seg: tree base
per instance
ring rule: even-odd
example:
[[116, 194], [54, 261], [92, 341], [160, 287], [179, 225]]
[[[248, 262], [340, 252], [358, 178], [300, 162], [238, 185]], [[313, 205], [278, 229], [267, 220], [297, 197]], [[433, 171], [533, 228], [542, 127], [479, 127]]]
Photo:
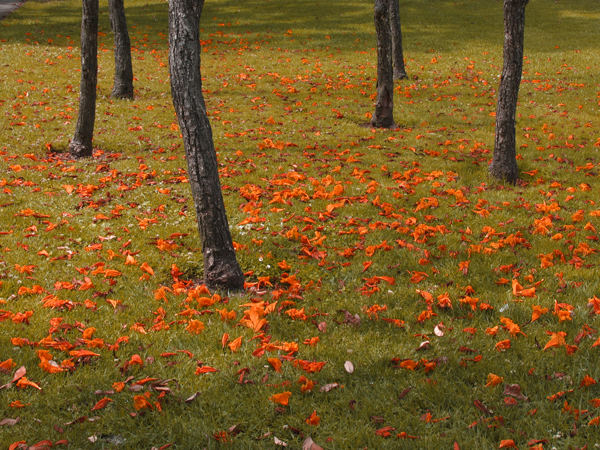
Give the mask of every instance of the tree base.
[[220, 250], [212, 248], [204, 248], [203, 252], [204, 260], [204, 283], [211, 289], [234, 291], [239, 291], [244, 289], [244, 276], [238, 263], [237, 262], [235, 252], [233, 248]]
[[489, 166], [489, 175], [496, 179], [507, 182], [513, 185], [515, 185], [518, 179], [518, 168], [516, 167], [501, 166], [493, 164]]
[[74, 140], [69, 143], [69, 152], [73, 158], [80, 158], [91, 157], [93, 149], [91, 145], [87, 145]]
[[114, 87], [111, 93], [111, 97], [114, 98], [119, 99], [132, 100], [134, 99], [134, 95], [133, 88], [130, 89], [126, 88], [120, 88]]
[[236, 264], [237, 267], [220, 267], [219, 270], [215, 270], [205, 273], [204, 278], [204, 282], [207, 287], [212, 290], [218, 290], [238, 292], [244, 290], [244, 276], [240, 269]]
[[369, 124], [371, 128], [383, 128], [390, 129], [397, 128], [397, 126], [393, 119], [390, 120], [389, 118], [385, 118], [380, 120], [375, 119], [375, 121], [373, 118]]

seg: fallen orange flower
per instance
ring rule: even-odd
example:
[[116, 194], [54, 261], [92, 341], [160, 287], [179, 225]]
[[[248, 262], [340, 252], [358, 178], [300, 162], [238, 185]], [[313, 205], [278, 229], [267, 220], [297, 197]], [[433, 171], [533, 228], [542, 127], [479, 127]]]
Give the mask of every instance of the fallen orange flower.
[[28, 402], [28, 404], [24, 404], [19, 400], [14, 400], [16, 401], [12, 401], [9, 405], [9, 407], [14, 408], [23, 408], [30, 405]]
[[391, 432], [395, 430], [395, 428], [390, 426], [385, 426], [375, 431], [376, 434], [382, 437], [384, 437], [386, 438], [391, 436]]
[[148, 409], [153, 409], [153, 404], [150, 402], [148, 400], [144, 395], [135, 395], [133, 399], [135, 409], [139, 411], [139, 410], [147, 408]]
[[532, 305], [532, 313], [531, 322], [537, 321], [536, 320], [540, 317], [548, 312], [549, 310], [548, 308], [544, 308], [538, 305]]
[[91, 339], [96, 330], [96, 328], [92, 327], [88, 327], [90, 328], [86, 328], [82, 333], [82, 338], [85, 339]]
[[12, 359], [12, 358], [7, 359], [7, 360], [0, 362], [0, 371], [4, 371], [7, 372], [9, 371], [16, 366], [16, 364]]
[[272, 401], [272, 402], [280, 404], [286, 406], [289, 404], [289, 399], [291, 395], [291, 391], [285, 391], [285, 392], [274, 394], [268, 399]]
[[70, 356], [77, 357], [85, 357], [96, 356], [100, 356], [100, 354], [87, 350], [73, 350], [69, 352]]
[[305, 421], [307, 424], [315, 426], [319, 425], [321, 419], [317, 414], [315, 409], [312, 413]]
[[16, 384], [17, 387], [21, 388], [32, 387], [36, 389], [41, 391], [42, 389], [39, 385], [29, 380], [24, 376], [20, 378], [19, 378]]
[[565, 332], [560, 331], [556, 333], [548, 332], [548, 334], [552, 336], [551, 337], [549, 341], [548, 341], [543, 349], [544, 350], [546, 350], [550, 348], [564, 346], [566, 345], [565, 336], [566, 336], [566, 332]]
[[317, 335], [316, 337], [308, 338], [303, 341], [303, 344], [306, 345], [312, 346], [317, 344], [320, 340], [320, 339]]
[[137, 265], [137, 261], [133, 255], [129, 254], [126, 257], [124, 264], [127, 265]]
[[503, 382], [504, 381], [503, 377], [497, 375], [492, 373], [489, 373], [487, 377], [487, 382], [484, 387], [492, 387], [497, 385]]
[[600, 425], [600, 416], [596, 416], [588, 422], [588, 426], [592, 426], [592, 425], [596, 426]]
[[188, 322], [188, 325], [185, 330], [193, 334], [200, 334], [204, 329], [204, 323], [198, 320], [192, 319]]
[[409, 359], [402, 361], [399, 363], [399, 367], [409, 370], [416, 370], [414, 369], [418, 366], [418, 362], [415, 361], [410, 359]]
[[300, 387], [302, 392], [308, 392], [312, 390], [315, 384], [315, 382], [311, 380], [304, 376], [300, 376], [299, 380], [298, 378], [298, 383], [302, 386]]
[[497, 333], [499, 329], [499, 326], [493, 326], [495, 327], [490, 327], [486, 328], [485, 333], [491, 336], [495, 336]]
[[410, 435], [406, 432], [402, 431], [404, 432], [397, 433], [396, 437], [400, 439], [419, 439], [419, 436], [411, 435]]
[[[245, 316], [239, 322], [240, 324], [245, 326], [251, 329], [256, 332], [260, 331], [267, 323], [266, 319], [261, 317], [262, 311], [257, 310], [256, 308], [253, 308], [244, 312]], [[234, 316], [235, 318], [235, 313], [233, 310]]]
[[580, 384], [581, 387], [587, 387], [594, 384], [597, 384], [597, 381], [592, 377], [586, 374], [582, 380]]
[[423, 280], [428, 277], [427, 273], [423, 272], [414, 271], [414, 272], [409, 271], [411, 274], [410, 282], [414, 284], [417, 284]]
[[139, 354], [134, 354], [130, 359], [128, 362], [128, 365], [138, 365], [143, 366], [143, 362]]
[[109, 403], [113, 400], [107, 397], [104, 397], [96, 403], [92, 408], [91, 411], [94, 411], [102, 409]]
[[326, 362], [309, 361], [305, 360], [295, 359], [293, 363], [294, 367], [298, 367], [307, 372], [310, 373], [320, 372], [326, 363]]
[[241, 346], [243, 337], [241, 336], [240, 336], [228, 344], [228, 346], [232, 352], [237, 352]]
[[520, 333], [521, 334], [525, 336], [525, 334], [521, 331], [520, 327], [509, 318], [505, 317], [501, 317], [500, 320], [503, 324], [505, 329], [513, 336], [515, 336]]
[[268, 358], [268, 361], [269, 363], [273, 368], [276, 372], [281, 372], [281, 368], [282, 364], [281, 360], [278, 358]]
[[42, 359], [40, 363], [39, 362], [39, 367], [46, 372], [52, 374], [59, 373], [65, 371], [65, 369], [61, 367], [55, 362], [51, 360], [47, 359]]
[[104, 274], [105, 278], [115, 278], [121, 276], [121, 272], [117, 270], [112, 269], [108, 269], [104, 271]]
[[235, 310], [230, 310], [230, 311], [225, 308], [221, 309], [217, 309], [215, 310], [220, 316], [221, 320], [225, 321], [229, 320], [233, 320], [235, 319], [237, 314]]
[[511, 347], [511, 343], [510, 339], [506, 339], [506, 340], [499, 341], [495, 346], [496, 350], [500, 351], [508, 349]]
[[229, 340], [229, 335], [228, 333], [224, 333], [221, 339], [222, 346], [223, 350], [227, 344]]
[[205, 366], [207, 365], [200, 367], [196, 368], [195, 374], [197, 375], [209, 373], [213, 373], [218, 371], [217, 369], [210, 366]]

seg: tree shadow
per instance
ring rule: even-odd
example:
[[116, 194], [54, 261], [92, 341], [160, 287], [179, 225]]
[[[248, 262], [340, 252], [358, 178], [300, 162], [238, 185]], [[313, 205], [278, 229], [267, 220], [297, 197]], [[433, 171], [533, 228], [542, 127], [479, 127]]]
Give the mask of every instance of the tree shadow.
[[[322, 0], [210, 0], [205, 3], [201, 26], [201, 38], [207, 40], [207, 36], [248, 35], [250, 41], [259, 37], [262, 45], [270, 45], [271, 37], [278, 36], [272, 44], [291, 49], [338, 48], [342, 50], [369, 50], [375, 46], [373, 19], [373, 3], [369, 0], [326, 1]], [[469, 0], [439, 0], [434, 2], [422, 0], [401, 0], [400, 6], [404, 43], [409, 59], [411, 53], [455, 51], [463, 47], [467, 53], [474, 45], [496, 51], [503, 46], [502, 1], [473, 2]], [[597, 22], [600, 17], [595, 0], [583, 0], [568, 5], [550, 0], [541, 0], [528, 4], [526, 15], [526, 50], [555, 52], [569, 50], [594, 48], [600, 33]], [[60, 46], [79, 45], [80, 19], [80, 6], [78, 2], [51, 0], [28, 0], [24, 5], [0, 23], [0, 40], [12, 43], [25, 42]], [[167, 48], [167, 3], [161, 0], [125, 2], [128, 25], [132, 36], [132, 46], [143, 45], [159, 50]], [[103, 1], [100, 6], [99, 30], [111, 40], [107, 3]], [[552, 15], [547, 13], [548, 8], [554, 11]], [[554, 33], [560, 27], [561, 34]], [[71, 39], [60, 39], [66, 35]]]
[[[503, 38], [503, 3], [499, 0], [480, 2], [474, 2], [467, 0], [451, 0], [431, 2], [413, 1], [401, 1], [401, 16], [406, 45], [410, 47], [415, 45], [441, 52], [463, 48], [468, 49], [473, 45], [479, 45], [490, 49], [499, 48], [501, 53]], [[530, 50], [555, 52], [559, 46], [560, 51], [575, 49], [574, 43], [577, 49], [594, 48], [596, 40], [600, 35], [597, 25], [600, 15], [596, 2], [588, 1], [567, 4], [547, 0], [529, 3], [526, 10], [525, 31], [525, 54]], [[556, 32], [557, 28], [561, 30], [560, 34]]]
[[[244, 35], [249, 33], [267, 36], [287, 34], [286, 48], [299, 48], [328, 46], [351, 47], [359, 40], [371, 48], [376, 44], [372, 24], [372, 2], [364, 0], [334, 1], [312, 0], [299, 1], [295, 0], [210, 0], [205, 3], [202, 21], [203, 32]], [[421, 0], [403, 0], [400, 5], [404, 39], [408, 52], [434, 50], [441, 52], [474, 45], [497, 47], [502, 45], [502, 1], [473, 2], [469, 0], [443, 0], [434, 2]], [[540, 51], [553, 50], [562, 43], [577, 42], [578, 49], [594, 47], [599, 33], [597, 23], [599, 17], [596, 2], [587, 0], [567, 5], [546, 0], [530, 3], [526, 15], [526, 46]], [[80, 7], [77, 2], [30, 0], [0, 24], [0, 39], [12, 42], [31, 42], [52, 39], [52, 45], [73, 45], [55, 36], [69, 36], [78, 44], [80, 24]], [[132, 34], [141, 33], [153, 47], [158, 49], [167, 47], [167, 5], [165, 1], [150, 0], [145, 3], [125, 3], [127, 18]], [[100, 5], [100, 32], [110, 33], [106, 1]], [[540, 13], [549, 7], [555, 12], [552, 16]], [[559, 35], [554, 32], [558, 26], [564, 31]]]

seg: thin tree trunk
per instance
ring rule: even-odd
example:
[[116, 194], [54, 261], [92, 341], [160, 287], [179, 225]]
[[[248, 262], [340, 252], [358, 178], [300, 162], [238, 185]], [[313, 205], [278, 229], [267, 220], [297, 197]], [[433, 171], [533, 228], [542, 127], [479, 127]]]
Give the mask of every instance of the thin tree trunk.
[[97, 44], [98, 22], [98, 0], [82, 0], [81, 45], [81, 78], [80, 89], [79, 110], [75, 133], [73, 138], [69, 145], [70, 154], [75, 157], [86, 157], [92, 155], [92, 142], [95, 118], [97, 73]]
[[525, 9], [528, 0], [504, 0], [504, 26], [503, 67], [499, 90], [496, 117], [495, 143], [492, 162], [488, 169], [493, 177], [515, 184], [518, 177], [518, 168], [516, 158], [515, 118], [519, 88], [522, 74]]
[[375, 0], [374, 13], [375, 28], [377, 37], [377, 96], [374, 114], [371, 119], [371, 127], [388, 128], [394, 126], [393, 111], [393, 87], [392, 42], [390, 22], [389, 16], [390, 8], [389, 4], [391, 0]]
[[199, 232], [203, 248], [204, 270], [204, 281], [210, 288], [242, 289], [244, 282], [243, 274], [237, 262], [228, 225], [218, 174], [217, 162], [210, 124], [207, 116], [202, 90], [200, 63], [199, 22], [204, 0], [169, 0], [169, 61], [173, 102], [183, 137], [188, 167], [189, 180], [197, 215]]
[[393, 69], [393, 76], [394, 80], [403, 79], [407, 78], [404, 61], [402, 41], [402, 37], [401, 24], [399, 10], [399, 0], [390, 0], [390, 23], [392, 39]]
[[116, 98], [133, 99], [134, 95], [133, 82], [133, 76], [131, 54], [131, 48], [127, 25], [123, 0], [109, 0], [109, 10], [111, 26], [114, 34], [114, 45], [115, 65], [114, 82], [111, 95]]

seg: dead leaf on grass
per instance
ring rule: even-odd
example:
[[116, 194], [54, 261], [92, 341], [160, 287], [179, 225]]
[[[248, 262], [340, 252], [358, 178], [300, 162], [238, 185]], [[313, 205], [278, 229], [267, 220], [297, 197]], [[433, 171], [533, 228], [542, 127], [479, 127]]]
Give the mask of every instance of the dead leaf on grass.
[[302, 445], [302, 450], [323, 450], [323, 447], [322, 447], [314, 442], [310, 436], [304, 440], [304, 441]]
[[344, 366], [345, 369], [347, 373], [352, 374], [354, 371], [354, 366], [352, 362], [350, 361], [345, 361]]
[[330, 383], [321, 387], [320, 390], [322, 392], [328, 392], [340, 386], [339, 383]]
[[13, 426], [17, 424], [20, 420], [20, 417], [18, 417], [13, 419], [11, 418], [7, 418], [0, 420], [0, 426]]
[[288, 445], [288, 444], [275, 436], [274, 437], [274, 441], [275, 445], [281, 446], [283, 447], [287, 447]]
[[13, 383], [21, 378], [26, 374], [26, 370], [25, 366], [20, 366], [15, 372], [13, 378], [11, 382]]
[[526, 401], [529, 399], [521, 392], [521, 388], [520, 385], [516, 384], [507, 384], [504, 389], [503, 394], [514, 398], [518, 400]]

